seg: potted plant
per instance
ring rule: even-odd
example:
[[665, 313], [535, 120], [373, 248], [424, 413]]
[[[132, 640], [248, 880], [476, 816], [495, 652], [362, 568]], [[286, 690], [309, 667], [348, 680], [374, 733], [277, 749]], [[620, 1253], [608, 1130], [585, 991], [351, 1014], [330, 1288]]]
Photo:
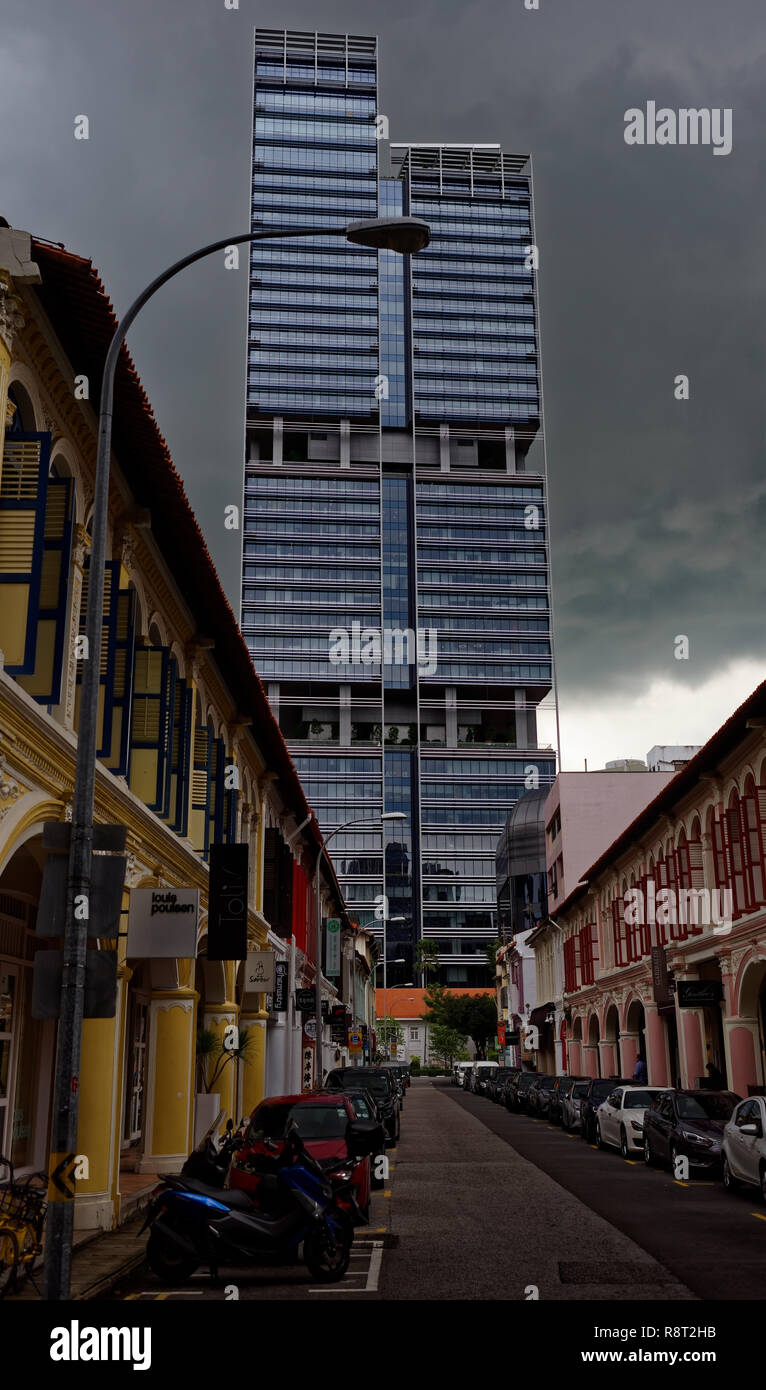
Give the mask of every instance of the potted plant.
[[196, 1051], [198, 1086], [195, 1108], [194, 1140], [195, 1144], [215, 1120], [221, 1108], [221, 1094], [215, 1089], [227, 1065], [234, 1060], [248, 1063], [253, 1042], [249, 1029], [239, 1030], [236, 1047], [225, 1046], [224, 1037], [211, 1029], [202, 1028], [197, 1032]]

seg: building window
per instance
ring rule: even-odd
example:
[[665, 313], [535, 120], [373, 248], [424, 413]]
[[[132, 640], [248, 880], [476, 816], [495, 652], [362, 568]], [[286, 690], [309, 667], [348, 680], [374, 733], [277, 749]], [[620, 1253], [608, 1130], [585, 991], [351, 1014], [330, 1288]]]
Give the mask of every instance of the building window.
[[410, 1028], [410, 1041], [415, 1042], [419, 1040], [419, 1028]]

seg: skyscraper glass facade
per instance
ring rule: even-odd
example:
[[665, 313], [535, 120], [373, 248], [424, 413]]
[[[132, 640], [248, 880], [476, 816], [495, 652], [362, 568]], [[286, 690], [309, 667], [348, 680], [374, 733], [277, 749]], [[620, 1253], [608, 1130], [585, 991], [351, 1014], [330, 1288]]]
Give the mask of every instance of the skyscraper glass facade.
[[[485, 944], [497, 935], [494, 847], [509, 812], [524, 791], [554, 779], [554, 752], [538, 746], [536, 712], [552, 681], [545, 477], [529, 467], [528, 451], [541, 426], [532, 192], [528, 161], [491, 146], [390, 145], [377, 90], [377, 42], [374, 38], [258, 29], [255, 36], [253, 227], [318, 227], [316, 238], [253, 245], [250, 278], [242, 627], [324, 831], [357, 817], [371, 822], [336, 836], [333, 853], [346, 896], [359, 921], [379, 933], [387, 910], [388, 983], [414, 981], [414, 954], [419, 937], [438, 940], [445, 983], [486, 984]], [[432, 226], [432, 244], [416, 257], [371, 252], [320, 232], [362, 218], [403, 214], [422, 216]], [[373, 823], [382, 811], [402, 811], [406, 819], [383, 827]]]

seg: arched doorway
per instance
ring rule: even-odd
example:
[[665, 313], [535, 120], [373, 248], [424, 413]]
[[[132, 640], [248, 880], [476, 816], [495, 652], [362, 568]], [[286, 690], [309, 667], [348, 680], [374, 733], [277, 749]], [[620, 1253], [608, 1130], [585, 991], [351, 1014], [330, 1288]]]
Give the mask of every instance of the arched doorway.
[[585, 1074], [591, 1077], [598, 1077], [602, 1076], [600, 1049], [600, 1030], [598, 1016], [595, 1012], [589, 1020], [588, 1031], [588, 1041], [585, 1047]]
[[604, 1039], [601, 1050], [603, 1054], [603, 1069], [600, 1074], [606, 1076], [615, 1076], [620, 1074], [620, 1031], [619, 1014], [616, 1004], [611, 1003], [606, 1012], [604, 1026]]
[[762, 958], [747, 962], [740, 982], [737, 1016], [728, 1023], [728, 1037], [731, 1066], [731, 1087], [744, 1097], [755, 1089], [761, 1090], [766, 1087], [766, 962]]
[[640, 1059], [648, 1067], [646, 1031], [646, 1019], [644, 1005], [640, 999], [634, 998], [629, 1004], [626, 1015], [626, 1025], [620, 1052], [620, 1062], [621, 1074], [631, 1079], [636, 1063]]

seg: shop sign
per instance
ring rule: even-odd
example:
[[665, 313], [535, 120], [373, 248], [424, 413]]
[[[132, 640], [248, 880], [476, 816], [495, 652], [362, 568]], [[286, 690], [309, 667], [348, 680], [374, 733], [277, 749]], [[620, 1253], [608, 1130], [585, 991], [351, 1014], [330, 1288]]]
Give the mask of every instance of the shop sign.
[[302, 1057], [302, 1091], [309, 1091], [313, 1089], [314, 1050], [312, 1046], [304, 1046]]
[[721, 1003], [723, 996], [723, 987], [721, 981], [711, 980], [686, 980], [677, 982], [678, 1003], [680, 1007], [715, 1007]]
[[315, 991], [312, 989], [300, 988], [295, 990], [295, 995], [296, 1011], [304, 1013], [315, 1013]]
[[244, 994], [249, 995], [260, 993], [269, 993], [273, 991], [275, 980], [275, 959], [274, 952], [269, 950], [248, 951], [245, 969]]
[[667, 964], [667, 960], [665, 948], [655, 945], [651, 950], [651, 959], [652, 979], [655, 1003], [659, 1006], [666, 1006], [671, 1005], [673, 1001]]
[[363, 1047], [363, 1041], [361, 1032], [357, 1030], [351, 1030], [348, 1034], [348, 1049], [350, 1054], [361, 1054]]
[[192, 958], [196, 956], [199, 915], [199, 889], [185, 888], [132, 888], [130, 892], [127, 950], [128, 958]]
[[287, 1009], [288, 977], [288, 963], [284, 961], [276, 961], [274, 971], [274, 983], [272, 999], [272, 1010], [277, 1013], [285, 1013]]

